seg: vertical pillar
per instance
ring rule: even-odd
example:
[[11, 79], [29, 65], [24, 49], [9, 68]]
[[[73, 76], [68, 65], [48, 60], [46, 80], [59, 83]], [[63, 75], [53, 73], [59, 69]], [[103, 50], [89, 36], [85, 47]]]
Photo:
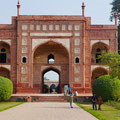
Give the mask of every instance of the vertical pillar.
[[115, 19], [115, 24], [117, 27], [117, 21], [118, 15], [116, 11], [114, 15]]
[[85, 5], [83, 1], [82, 6], [82, 15], [84, 18], [84, 15]]
[[17, 9], [17, 16], [21, 15], [20, 14], [20, 6], [21, 6], [19, 1], [18, 0]]

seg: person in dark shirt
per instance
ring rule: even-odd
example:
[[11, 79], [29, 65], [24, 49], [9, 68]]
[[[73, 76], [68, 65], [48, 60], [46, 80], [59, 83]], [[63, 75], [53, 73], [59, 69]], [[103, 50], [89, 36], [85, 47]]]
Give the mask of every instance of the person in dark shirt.
[[97, 104], [96, 106], [97, 100], [96, 94], [93, 94], [92, 101], [93, 107], [93, 111], [94, 109], [97, 110]]

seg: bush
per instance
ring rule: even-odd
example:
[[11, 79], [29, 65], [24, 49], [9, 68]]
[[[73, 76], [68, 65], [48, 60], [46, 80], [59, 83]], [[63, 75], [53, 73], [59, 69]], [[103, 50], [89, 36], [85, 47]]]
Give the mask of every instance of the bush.
[[94, 93], [98, 96], [102, 96], [103, 100], [104, 101], [113, 100], [117, 99], [116, 98], [117, 93], [115, 96], [115, 92], [119, 90], [120, 90], [120, 80], [117, 78], [111, 78], [110, 75], [105, 75], [103, 76], [102, 76], [96, 79], [96, 80], [93, 84], [93, 93]]
[[13, 85], [11, 81], [12, 80], [7, 79], [9, 78], [1, 77], [0, 75], [0, 101], [5, 101], [9, 99], [10, 98], [13, 91]]
[[120, 110], [120, 103], [115, 101], [109, 101], [104, 104], [106, 104], [110, 106], [114, 107]]

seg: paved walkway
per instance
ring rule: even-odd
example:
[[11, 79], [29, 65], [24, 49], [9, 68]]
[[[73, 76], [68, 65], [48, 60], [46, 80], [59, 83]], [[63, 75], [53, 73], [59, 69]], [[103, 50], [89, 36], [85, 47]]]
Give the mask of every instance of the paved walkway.
[[74, 103], [73, 106], [75, 108], [70, 108], [69, 105], [69, 103], [47, 103], [44, 102], [40, 103], [26, 103], [10, 109], [2, 112], [0, 112], [0, 120], [97, 120], [97, 119], [93, 117], [93, 116], [88, 113], [84, 111], [76, 105]]

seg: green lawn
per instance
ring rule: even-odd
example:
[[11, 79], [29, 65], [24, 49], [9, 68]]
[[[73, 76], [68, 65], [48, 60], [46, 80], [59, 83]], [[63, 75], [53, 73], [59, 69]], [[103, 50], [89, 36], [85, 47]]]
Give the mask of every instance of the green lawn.
[[113, 107], [109, 106], [105, 104], [103, 104], [101, 108], [103, 110], [99, 111], [98, 110], [96, 111], [97, 110], [92, 110], [92, 105], [90, 104], [81, 104], [75, 103], [86, 111], [90, 113], [94, 116], [100, 120], [120, 120], [120, 110], [116, 109]]
[[0, 112], [8, 109], [14, 107], [23, 103], [24, 102], [0, 102]]

